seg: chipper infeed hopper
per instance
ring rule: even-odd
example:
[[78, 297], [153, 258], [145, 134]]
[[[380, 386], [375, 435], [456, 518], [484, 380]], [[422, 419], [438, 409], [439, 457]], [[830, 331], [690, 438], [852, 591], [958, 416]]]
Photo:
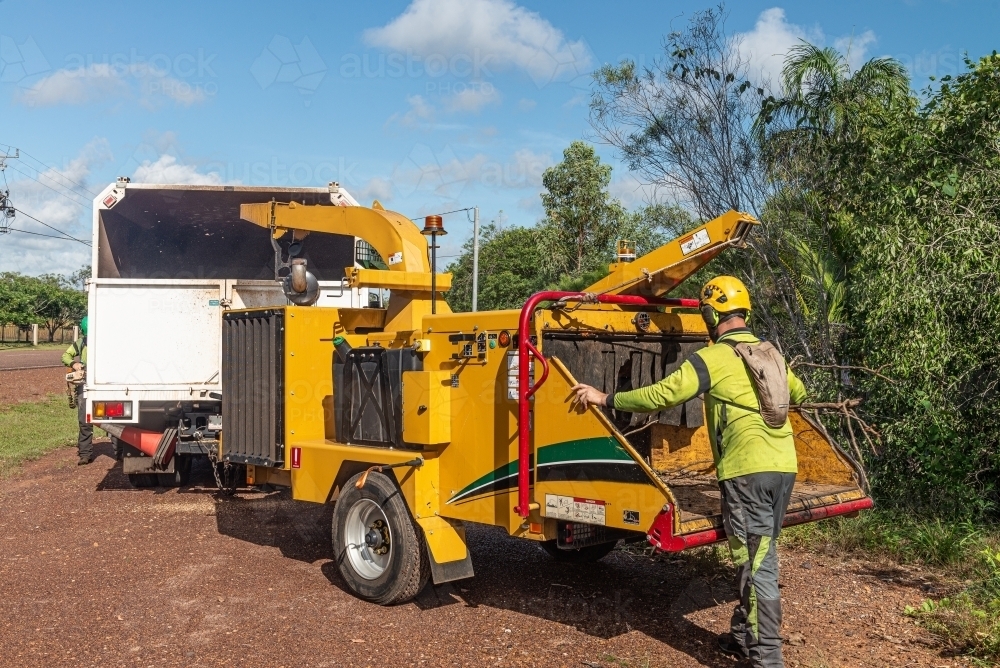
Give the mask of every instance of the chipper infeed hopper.
[[[366, 236], [388, 269], [348, 271], [351, 286], [392, 290], [386, 309], [341, 309], [304, 306], [228, 312], [223, 323], [223, 459], [248, 466], [248, 481], [290, 485], [294, 499], [334, 503], [333, 549], [344, 582], [359, 596], [384, 604], [412, 598], [429, 576], [437, 583], [472, 576], [474, 567], [465, 540], [466, 522], [496, 525], [521, 538], [538, 541], [553, 557], [578, 561], [604, 556], [621, 539], [644, 538], [661, 550], [675, 551], [723, 539], [720, 499], [701, 399], [653, 414], [634, 414], [593, 407], [583, 412], [573, 405], [570, 388], [579, 381], [609, 392], [639, 387], [663, 378], [710, 341], [694, 300], [668, 298], [670, 291], [726, 248], [742, 246], [757, 221], [745, 214], [732, 211], [633, 261], [611, 264], [609, 275], [583, 293], [546, 292], [535, 295], [519, 310], [452, 314], [440, 295], [450, 287], [450, 275], [431, 276], [425, 238], [411, 221], [378, 206], [338, 208], [267, 203], [243, 206], [242, 218], [268, 228], [279, 242], [319, 231]], [[821, 426], [801, 411], [791, 412], [800, 469], [785, 525], [851, 513], [871, 507], [858, 465], [830, 441]]]

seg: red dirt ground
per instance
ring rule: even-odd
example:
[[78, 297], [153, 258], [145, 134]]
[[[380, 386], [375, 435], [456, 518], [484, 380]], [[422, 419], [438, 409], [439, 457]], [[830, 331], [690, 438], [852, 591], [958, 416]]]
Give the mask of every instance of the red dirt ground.
[[[653, 558], [617, 551], [598, 564], [579, 566], [558, 565], [529, 542], [511, 539], [493, 528], [472, 527], [469, 532], [476, 578], [437, 587], [428, 586], [414, 602], [385, 609], [359, 600], [346, 592], [329, 554], [330, 507], [291, 501], [285, 492], [243, 492], [232, 498], [217, 498], [204, 470], [197, 488], [133, 490], [102, 443], [95, 463], [78, 468], [73, 448], [56, 450], [0, 483], [0, 654], [2, 666], [284, 666], [641, 666], [730, 668], [739, 664], [715, 651], [715, 638], [727, 625], [733, 602], [729, 580], [697, 568], [698, 561], [674, 556]], [[959, 666], [965, 663], [940, 655], [923, 631], [900, 613], [923, 599], [919, 573], [882, 570], [875, 565], [783, 549], [782, 579], [785, 608], [786, 662], [790, 667]]]

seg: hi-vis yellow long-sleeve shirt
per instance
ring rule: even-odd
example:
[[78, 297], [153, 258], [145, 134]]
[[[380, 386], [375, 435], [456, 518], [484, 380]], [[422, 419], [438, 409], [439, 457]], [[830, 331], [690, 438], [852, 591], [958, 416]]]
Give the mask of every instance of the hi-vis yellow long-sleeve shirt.
[[[717, 345], [725, 340], [737, 342], [758, 343], [758, 339], [746, 328], [725, 333], [716, 344], [699, 350], [690, 357], [673, 373], [655, 384], [631, 391], [616, 393], [609, 397], [609, 404], [619, 411], [636, 412], [652, 412], [675, 406], [703, 394], [705, 403], [706, 423], [719, 480], [761, 472], [797, 473], [797, 463], [792, 429], [789, 421], [777, 429], [767, 427], [758, 411], [759, 403], [744, 363], [730, 345]], [[801, 403], [806, 395], [805, 387], [789, 367], [788, 380], [792, 403]]]
[[81, 365], [87, 366], [87, 350], [86, 337], [81, 337], [67, 348], [60, 359], [65, 367], [71, 367], [75, 358], [79, 356]]

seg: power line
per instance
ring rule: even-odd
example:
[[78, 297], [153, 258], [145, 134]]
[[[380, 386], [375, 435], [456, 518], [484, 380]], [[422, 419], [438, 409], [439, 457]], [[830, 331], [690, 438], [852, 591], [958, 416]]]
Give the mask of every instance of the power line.
[[14, 210], [43, 225], [48, 228], [58, 232], [68, 239], [73, 240], [88, 246], [92, 246], [89, 242], [79, 239], [68, 234], [59, 229], [40, 220], [18, 208], [14, 207]]
[[409, 218], [412, 220], [416, 220], [417, 218], [421, 218], [425, 217], [429, 215], [435, 215], [442, 216], [454, 213], [473, 210], [476, 207], [466, 207], [464, 208], [458, 209], [440, 213], [435, 213], [427, 214], [424, 216], [420, 216]]
[[22, 154], [27, 156], [41, 165], [45, 167], [58, 177], [68, 182], [77, 188], [95, 197], [98, 195], [84, 185], [71, 179], [58, 169], [41, 161], [30, 154], [22, 151]]
[[[57, 239], [62, 240], [73, 240], [78, 241], [78, 240], [62, 236], [52, 235], [41, 233], [34, 232], [17, 228], [9, 227], [6, 229], [10, 231], [23, 233], [31, 235]], [[91, 244], [87, 244], [88, 246]]]
[[71, 179], [60, 172], [54, 167], [50, 165], [21, 149], [8, 144], [0, 144], [7, 147], [8, 150], [13, 148], [19, 152], [52, 171], [62, 178], [95, 197], [98, 195], [85, 186]]
[[[44, 187], [62, 196], [71, 202], [86, 209], [89, 208], [90, 202], [82, 202], [69, 196], [65, 191], [56, 189], [27, 173], [23, 172], [12, 165], [8, 165], [9, 168], [38, 183]], [[64, 187], [62, 184], [56, 184]]]

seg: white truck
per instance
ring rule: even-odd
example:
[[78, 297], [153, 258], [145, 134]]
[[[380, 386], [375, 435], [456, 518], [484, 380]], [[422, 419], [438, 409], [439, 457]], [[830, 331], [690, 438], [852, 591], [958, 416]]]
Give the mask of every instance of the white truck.
[[240, 204], [272, 201], [357, 207], [357, 202], [335, 182], [324, 188], [288, 188], [139, 184], [120, 177], [93, 201], [92, 279], [88, 283], [88, 361], [85, 390], [87, 419], [110, 433], [126, 474], [135, 487], [184, 483], [193, 457], [217, 453], [221, 421], [222, 311], [289, 304], [283, 286], [291, 264], [307, 261], [312, 302], [324, 306], [381, 307], [382, 294], [347, 287], [345, 269], [380, 262], [367, 244], [351, 236], [313, 234], [302, 239], [274, 238], [270, 231], [240, 219]]

